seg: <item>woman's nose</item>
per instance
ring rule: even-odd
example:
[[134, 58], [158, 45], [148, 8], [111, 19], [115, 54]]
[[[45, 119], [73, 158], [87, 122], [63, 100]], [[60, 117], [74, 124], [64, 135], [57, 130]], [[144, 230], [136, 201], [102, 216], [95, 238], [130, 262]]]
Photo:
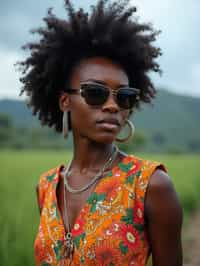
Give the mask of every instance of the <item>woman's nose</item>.
[[116, 96], [114, 94], [116, 93], [110, 92], [109, 96], [104, 104], [103, 103], [102, 110], [105, 111], [114, 112], [114, 113], [119, 111], [120, 109], [116, 101]]

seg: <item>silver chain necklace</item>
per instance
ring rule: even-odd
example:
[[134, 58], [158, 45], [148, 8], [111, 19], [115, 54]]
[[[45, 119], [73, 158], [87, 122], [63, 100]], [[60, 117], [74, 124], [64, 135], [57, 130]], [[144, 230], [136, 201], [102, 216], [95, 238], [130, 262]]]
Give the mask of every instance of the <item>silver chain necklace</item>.
[[118, 151], [118, 149], [115, 145], [114, 148], [114, 150], [110, 156], [109, 157], [107, 161], [106, 159], [106, 163], [103, 166], [90, 182], [83, 187], [79, 189], [75, 189], [70, 186], [68, 181], [67, 176], [69, 176], [70, 172], [69, 170], [71, 166], [71, 162], [66, 170], [63, 174], [65, 182], [65, 186], [68, 192], [72, 193], [73, 194], [77, 194], [81, 193], [85, 191], [93, 185], [102, 175], [107, 167], [112, 163], [115, 158], [116, 155]]
[[64, 217], [66, 222], [67, 220], [67, 232], [65, 235], [65, 239], [64, 237], [66, 249], [65, 250], [64, 258], [68, 258], [68, 256], [70, 260], [69, 265], [71, 265], [74, 248], [74, 244], [71, 231], [69, 220], [69, 216], [67, 210], [67, 200], [66, 196], [65, 189], [66, 188], [68, 192], [76, 194], [81, 193], [91, 187], [96, 181], [102, 177], [105, 170], [108, 167], [112, 164], [118, 152], [118, 148], [115, 146], [114, 145], [114, 150], [112, 153], [106, 161], [102, 168], [100, 170], [89, 183], [82, 188], [78, 189], [73, 189], [69, 184], [67, 178], [70, 172], [70, 169], [72, 161], [68, 164], [68, 166], [66, 170], [63, 174], [64, 180]]

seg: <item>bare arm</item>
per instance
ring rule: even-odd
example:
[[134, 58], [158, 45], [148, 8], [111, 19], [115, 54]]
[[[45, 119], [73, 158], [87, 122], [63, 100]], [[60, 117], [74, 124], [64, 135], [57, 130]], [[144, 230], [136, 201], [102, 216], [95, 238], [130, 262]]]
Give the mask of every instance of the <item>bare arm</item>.
[[164, 171], [157, 169], [151, 177], [149, 185], [146, 196], [145, 205], [145, 215], [147, 222], [147, 226], [148, 234], [151, 246], [153, 266], [182, 266], [182, 252], [181, 237], [182, 217], [183, 219], [182, 209], [180, 203], [173, 185], [168, 175]]

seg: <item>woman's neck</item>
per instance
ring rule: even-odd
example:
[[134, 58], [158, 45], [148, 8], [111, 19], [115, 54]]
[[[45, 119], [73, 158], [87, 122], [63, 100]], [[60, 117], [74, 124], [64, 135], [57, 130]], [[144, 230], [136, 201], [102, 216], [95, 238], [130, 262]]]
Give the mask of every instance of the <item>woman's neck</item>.
[[76, 169], [76, 171], [78, 171], [83, 174], [88, 172], [90, 170], [100, 169], [105, 163], [111, 155], [114, 150], [114, 144], [101, 144], [89, 141], [85, 139], [78, 141], [74, 141], [74, 153], [71, 167]]

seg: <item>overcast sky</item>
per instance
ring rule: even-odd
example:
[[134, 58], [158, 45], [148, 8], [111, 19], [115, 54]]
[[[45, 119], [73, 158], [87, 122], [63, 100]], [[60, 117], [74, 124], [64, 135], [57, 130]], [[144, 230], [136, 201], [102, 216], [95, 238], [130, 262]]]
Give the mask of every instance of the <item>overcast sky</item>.
[[[159, 61], [163, 70], [163, 77], [152, 77], [157, 87], [164, 87], [177, 93], [190, 95], [200, 97], [200, 18], [199, 14], [200, 10], [200, 0], [167, 0], [163, 1], [159, 0], [132, 0], [131, 2], [138, 7], [138, 14], [142, 22], [152, 22], [156, 28], [161, 29], [162, 33], [159, 37], [158, 45], [161, 47], [164, 54]], [[10, 0], [0, 0], [0, 98], [18, 98], [21, 85], [19, 81], [19, 75], [14, 69], [13, 64], [18, 60], [22, 60], [24, 55], [20, 47], [32, 38], [29, 32], [30, 29], [40, 26], [42, 22], [42, 18], [46, 13], [47, 8], [51, 6], [54, 7], [54, 11], [58, 16], [65, 17], [63, 5], [63, 0], [20, 0], [16, 1]], [[81, 0], [74, 0], [73, 2], [76, 7], [81, 6], [88, 9], [90, 4], [97, 1]]]

